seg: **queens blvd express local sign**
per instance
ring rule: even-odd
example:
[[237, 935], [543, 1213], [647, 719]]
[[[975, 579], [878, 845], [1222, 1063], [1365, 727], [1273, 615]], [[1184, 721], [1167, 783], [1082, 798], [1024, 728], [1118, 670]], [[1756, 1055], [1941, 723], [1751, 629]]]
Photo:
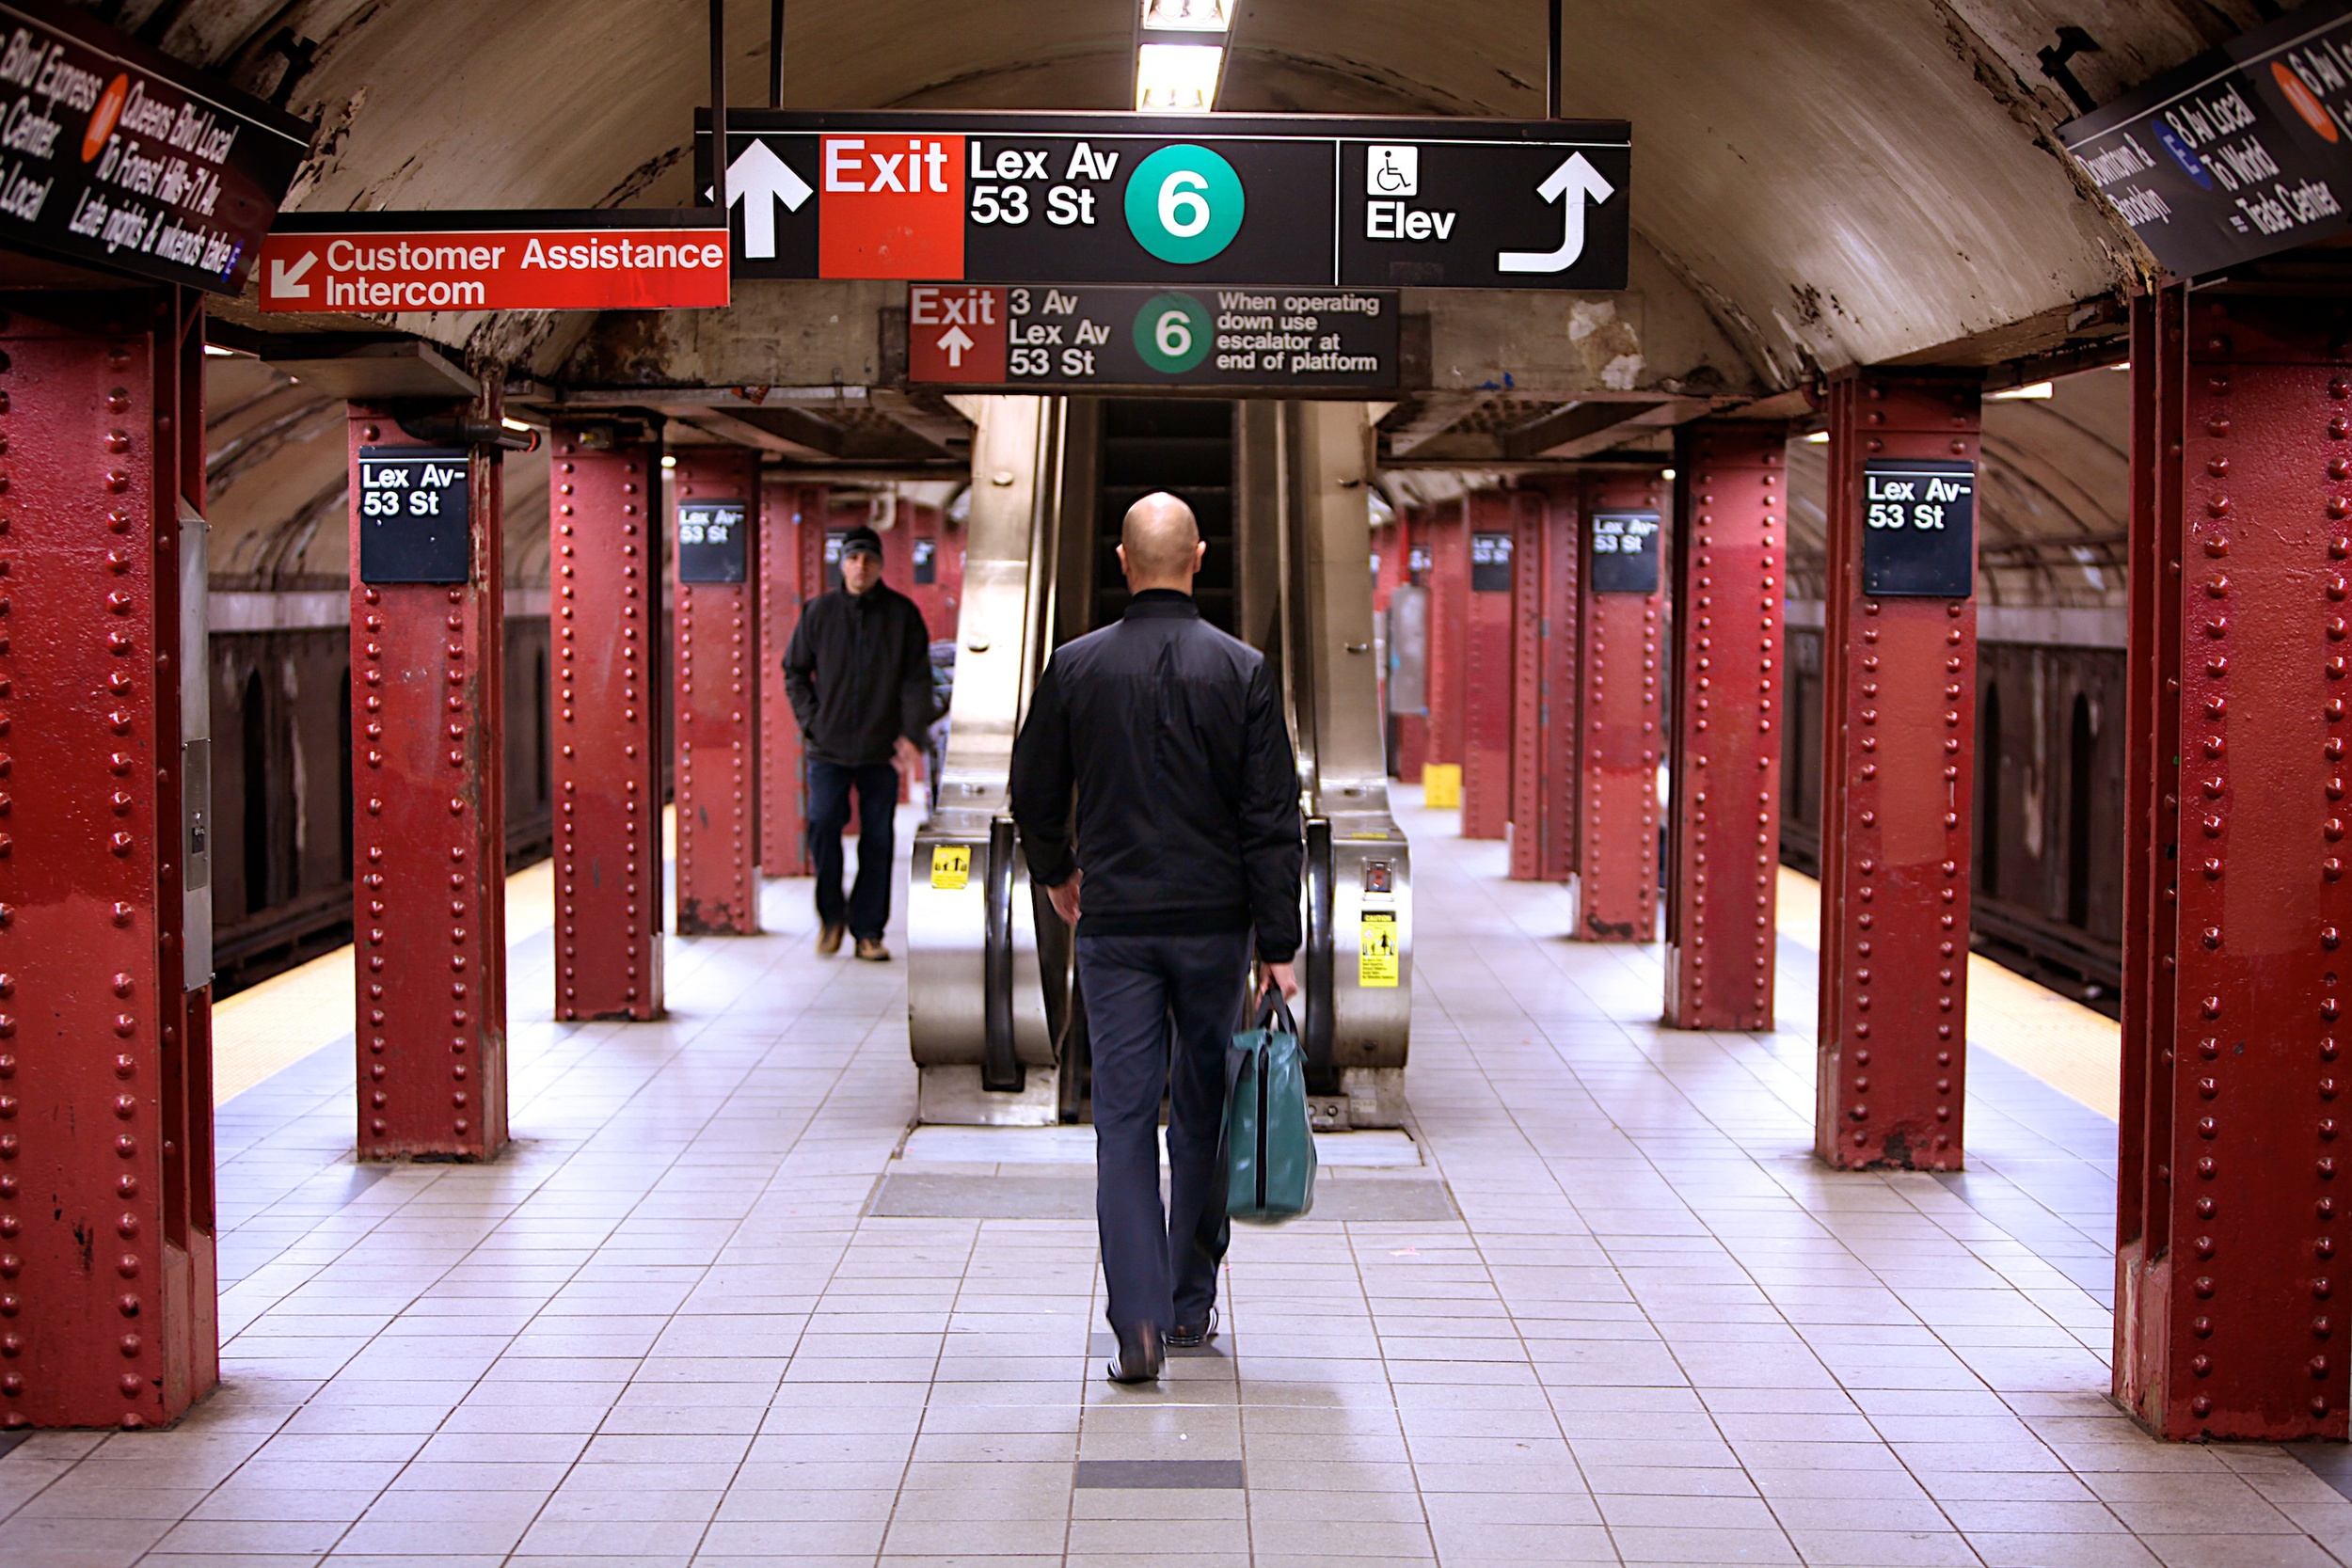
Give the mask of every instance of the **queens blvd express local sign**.
[[[1624, 121], [1353, 120], [1321, 117], [1147, 117], [1125, 114], [930, 113], [801, 113], [729, 110], [726, 194], [739, 277], [902, 279], [951, 282], [1248, 285], [1278, 288], [1464, 287], [1616, 289], [1626, 285], [1629, 239], [1629, 130]], [[696, 141], [701, 182], [711, 184], [707, 115]]]
[[42, 252], [115, 274], [228, 293], [241, 291], [263, 233], [309, 144], [308, 126], [108, 28], [77, 9], [29, 0], [0, 0], [0, 245]]
[[283, 214], [264, 244], [261, 300], [263, 312], [384, 313], [428, 310], [663, 309], [725, 306], [730, 298], [727, 237], [706, 211], [596, 211], [576, 212], [474, 212]]

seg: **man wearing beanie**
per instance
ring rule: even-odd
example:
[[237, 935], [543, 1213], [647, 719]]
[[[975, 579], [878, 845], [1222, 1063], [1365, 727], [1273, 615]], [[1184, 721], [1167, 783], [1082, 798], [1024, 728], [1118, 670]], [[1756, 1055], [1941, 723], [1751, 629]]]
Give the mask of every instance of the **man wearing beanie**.
[[[850, 528], [839, 544], [840, 585], [806, 604], [784, 660], [787, 689], [804, 740], [808, 788], [808, 822], [819, 923], [818, 954], [837, 953], [845, 928], [854, 938], [856, 958], [882, 962], [891, 958], [884, 942], [895, 867], [894, 818], [901, 773], [915, 766], [933, 710], [927, 629], [914, 602], [882, 583], [882, 542], [873, 529]], [[842, 835], [850, 817], [851, 790], [858, 798], [860, 843], [855, 886], [844, 896]]]

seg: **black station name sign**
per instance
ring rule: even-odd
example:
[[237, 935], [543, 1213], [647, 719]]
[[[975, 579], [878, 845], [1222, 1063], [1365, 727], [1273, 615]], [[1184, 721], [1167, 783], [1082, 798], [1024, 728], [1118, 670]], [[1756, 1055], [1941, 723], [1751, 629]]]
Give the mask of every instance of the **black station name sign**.
[[461, 584], [469, 580], [471, 570], [469, 522], [470, 453], [463, 448], [362, 447], [358, 459], [360, 549], [360, 579], [367, 584]]
[[747, 580], [746, 502], [739, 498], [680, 501], [676, 507], [678, 580], [683, 583], [708, 584], [738, 584]]
[[1863, 592], [1876, 595], [1964, 598], [1974, 594], [1974, 467], [1968, 462], [1943, 460], [1866, 459], [1863, 545]]
[[119, 275], [231, 294], [241, 292], [281, 199], [310, 145], [304, 123], [113, 31], [81, 11], [38, 0], [0, 0], [0, 245], [40, 252]]
[[2283, 18], [2253, 30], [2058, 130], [2072, 155], [2165, 267], [2184, 276], [2201, 276], [2344, 231], [2352, 195], [2352, 0], [2311, 0]]
[[1613, 511], [1595, 513], [1592, 516], [1590, 586], [1594, 593], [1656, 594], [1660, 589], [1661, 578], [1660, 541], [1661, 537], [1661, 515], [1654, 512]]
[[1263, 289], [1156, 289], [1136, 286], [917, 284], [908, 290], [908, 372], [911, 383], [1028, 390], [1172, 386], [1301, 394], [1387, 389], [1398, 385], [1399, 296], [1391, 291]]
[[1512, 586], [1513, 535], [1502, 531], [1474, 531], [1470, 537], [1470, 584], [1473, 592], [1509, 592]]
[[[1126, 283], [1332, 289], [1419, 286], [1615, 290], [1628, 284], [1630, 130], [1625, 121], [1355, 120], [1327, 117], [1149, 117], [1127, 114], [730, 111], [726, 186], [736, 277], [904, 279], [1019, 284]], [[712, 187], [707, 112], [696, 133], [699, 182]]]

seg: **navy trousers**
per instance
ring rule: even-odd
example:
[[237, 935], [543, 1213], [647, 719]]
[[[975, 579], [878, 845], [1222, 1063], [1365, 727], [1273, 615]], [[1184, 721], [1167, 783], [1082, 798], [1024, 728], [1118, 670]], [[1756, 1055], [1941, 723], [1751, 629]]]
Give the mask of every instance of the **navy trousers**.
[[[896, 874], [894, 831], [899, 781], [898, 771], [889, 762], [854, 767], [810, 757], [807, 763], [810, 850], [816, 876], [815, 900], [821, 924], [847, 927], [854, 939], [882, 938], [890, 911], [892, 880]], [[851, 788], [857, 790], [860, 832], [857, 876], [846, 900], [843, 890], [844, 859], [843, 833], [850, 819]]]
[[[1173, 936], [1088, 936], [1081, 920], [1075, 950], [1092, 1056], [1091, 1101], [1097, 1144], [1099, 1235], [1107, 1289], [1106, 1317], [1115, 1331], [1150, 1323], [1161, 1329], [1203, 1324], [1216, 1299], [1216, 1271], [1229, 1243], [1226, 1167], [1222, 1153], [1227, 1057], [1246, 981], [1251, 941], [1248, 932]], [[1168, 1099], [1169, 1205], [1163, 1212], [1159, 1181], [1158, 1113], [1164, 1091]]]

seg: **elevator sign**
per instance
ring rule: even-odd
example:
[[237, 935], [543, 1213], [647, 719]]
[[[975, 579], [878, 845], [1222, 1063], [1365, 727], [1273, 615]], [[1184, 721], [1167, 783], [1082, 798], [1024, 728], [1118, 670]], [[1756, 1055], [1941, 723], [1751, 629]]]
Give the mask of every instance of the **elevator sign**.
[[263, 313], [387, 314], [416, 311], [509, 309], [643, 309], [724, 307], [730, 300], [727, 234], [698, 211], [598, 210], [576, 212], [433, 212], [282, 214], [263, 244], [260, 301]]
[[1865, 462], [1865, 507], [1862, 546], [1864, 593], [1874, 594], [1964, 598], [1972, 594], [1975, 559], [1973, 529], [1974, 468], [1970, 463], [1935, 460], [1869, 459]]
[[[1323, 117], [1143, 117], [1126, 114], [729, 111], [726, 200], [735, 233], [738, 277], [931, 279], [977, 283], [1224, 285], [1316, 289], [1418, 286], [1603, 290], [1626, 287], [1629, 246], [1629, 129], [1624, 121], [1350, 120]], [[712, 187], [707, 115], [697, 132], [698, 179]]]

